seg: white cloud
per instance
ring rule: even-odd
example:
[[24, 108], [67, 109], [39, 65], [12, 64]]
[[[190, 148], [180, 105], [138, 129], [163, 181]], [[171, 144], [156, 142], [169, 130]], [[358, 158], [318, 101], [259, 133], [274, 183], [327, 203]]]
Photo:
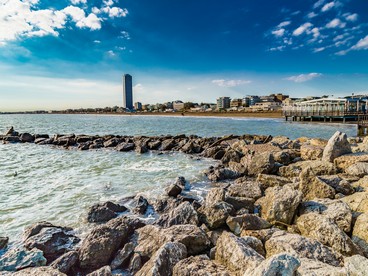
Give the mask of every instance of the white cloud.
[[285, 22], [281, 22], [278, 26], [280, 28], [286, 27], [287, 26], [291, 24], [291, 21], [283, 21]]
[[279, 46], [277, 47], [273, 47], [268, 50], [270, 51], [282, 51], [287, 47], [285, 46]]
[[86, 4], [87, 2], [87, 0], [71, 0], [71, 3], [75, 5], [80, 4]]
[[315, 52], [315, 53], [324, 51], [326, 48], [324, 47], [319, 47], [321, 48], [317, 48], [312, 51]]
[[348, 14], [344, 14], [346, 20], [352, 22], [353, 22], [357, 21], [358, 17], [358, 14], [354, 13], [355, 14], [346, 13]]
[[334, 2], [330, 2], [326, 4], [322, 7], [321, 11], [324, 12], [328, 11], [329, 10], [335, 6], [335, 3]]
[[108, 6], [108, 7], [113, 5], [114, 3], [114, 1], [112, 0], [104, 0], [103, 3], [104, 5]]
[[309, 81], [318, 77], [322, 76], [322, 74], [320, 73], [310, 73], [308, 74], [302, 74], [294, 76], [292, 76], [285, 79], [291, 81], [298, 83]]
[[105, 12], [110, 18], [119, 17], [126, 17], [128, 15], [128, 11], [127, 9], [123, 9], [118, 7], [110, 7], [108, 6], [101, 9], [101, 11]]
[[298, 36], [302, 34], [308, 30], [309, 28], [313, 26], [314, 25], [308, 22], [306, 23], [305, 23], [296, 29], [294, 30], [293, 34], [294, 36]]
[[119, 36], [119, 38], [123, 38], [129, 40], [131, 39], [130, 34], [126, 31], [121, 31], [121, 36]]
[[282, 28], [280, 29], [279, 29], [272, 31], [272, 34], [276, 36], [276, 37], [280, 37], [284, 35], [285, 31], [286, 30]]
[[76, 23], [76, 26], [80, 28], [88, 28], [92, 30], [97, 30], [101, 29], [101, 19], [98, 18], [95, 14], [91, 13], [86, 17], [82, 19]]
[[346, 23], [341, 21], [340, 19], [336, 18], [332, 20], [328, 23], [326, 25], [327, 28], [344, 28], [346, 25]]
[[355, 45], [350, 49], [355, 50], [368, 50], [368, 35], [358, 41], [356, 45]]
[[251, 83], [251, 81], [249, 80], [230, 80], [219, 79], [215, 80], [212, 80], [212, 83], [218, 85], [216, 86], [225, 87], [234, 87], [242, 85]]
[[325, 0], [319, 0], [313, 5], [313, 9], [314, 7], [315, 9], [321, 6], [325, 3]]
[[308, 13], [307, 17], [311, 19], [319, 15], [314, 12], [309, 12], [311, 13]]

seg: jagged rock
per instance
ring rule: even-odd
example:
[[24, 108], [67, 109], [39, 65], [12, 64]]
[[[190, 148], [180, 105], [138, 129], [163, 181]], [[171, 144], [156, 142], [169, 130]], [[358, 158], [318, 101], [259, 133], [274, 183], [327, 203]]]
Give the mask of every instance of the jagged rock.
[[122, 152], [126, 152], [134, 150], [135, 146], [135, 144], [133, 143], [123, 143], [125, 142], [118, 144], [115, 148], [116, 151]]
[[355, 223], [353, 230], [352, 237], [352, 241], [360, 247], [360, 248], [368, 259], [368, 213], [364, 213], [359, 215]]
[[219, 168], [214, 168], [207, 171], [205, 173], [209, 180], [215, 182], [224, 180], [229, 179], [235, 179], [241, 176], [239, 173], [226, 168], [217, 167]]
[[320, 199], [313, 199], [315, 200], [303, 202], [300, 204], [298, 213], [300, 217], [301, 215], [313, 212], [319, 214], [321, 214], [331, 219], [338, 225], [340, 229], [347, 233], [351, 231], [352, 215], [351, 210], [347, 204], [340, 200]]
[[279, 174], [284, 177], [290, 178], [299, 176], [303, 169], [309, 168], [313, 173], [315, 176], [320, 175], [329, 175], [336, 174], [336, 168], [332, 163], [323, 161], [315, 160], [311, 161], [302, 161], [285, 166], [279, 168]]
[[103, 144], [105, 148], [112, 147], [116, 147], [121, 141], [121, 139], [117, 138], [112, 138], [110, 139], [103, 143]]
[[351, 147], [347, 139], [347, 135], [338, 131], [329, 139], [329, 140], [323, 152], [323, 155], [322, 160], [324, 161], [333, 162], [335, 158], [345, 154], [351, 153]]
[[214, 229], [218, 228], [222, 226], [226, 223], [226, 219], [232, 214], [234, 213], [234, 211], [233, 207], [229, 204], [225, 202], [218, 202], [218, 203], [211, 205], [204, 205], [200, 207], [197, 211], [199, 215], [199, 220], [207, 225], [210, 229]]
[[75, 251], [71, 251], [64, 254], [54, 261], [49, 265], [55, 269], [59, 270], [61, 272], [66, 274], [77, 264], [78, 258], [78, 253]]
[[176, 178], [175, 183], [177, 185], [183, 189], [181, 190], [185, 190], [186, 188], [186, 179], [182, 176], [180, 176]]
[[228, 164], [228, 168], [233, 171], [239, 174], [240, 175], [246, 175], [248, 172], [247, 168], [245, 167], [240, 163], [230, 161]]
[[340, 200], [345, 201], [343, 202], [347, 203], [351, 210], [355, 212], [359, 212], [368, 213], [368, 192], [358, 192], [351, 195], [345, 197]]
[[361, 192], [368, 192], [368, 175], [366, 176], [365, 176], [357, 181], [356, 181], [352, 183], [351, 182], [351, 186], [355, 188], [356, 191]]
[[198, 216], [192, 205], [188, 202], [184, 202], [179, 205], [179, 206], [174, 209], [173, 209], [166, 214], [160, 215], [162, 216], [158, 219], [157, 224], [165, 228], [167, 228], [174, 225], [181, 224], [189, 224], [198, 225]]
[[157, 150], [160, 146], [161, 145], [161, 141], [157, 140], [156, 141], [152, 141], [147, 143], [147, 147], [151, 150]]
[[240, 235], [241, 237], [250, 236], [254, 237], [262, 241], [262, 243], [264, 243], [271, 238], [274, 233], [278, 231], [283, 231], [278, 228], [274, 227], [276, 228], [272, 228], [257, 230], [243, 230]]
[[306, 258], [300, 258], [300, 265], [298, 269], [297, 270], [297, 274], [295, 275], [306, 276], [344, 276], [348, 275], [346, 269], [342, 267], [333, 266], [322, 262], [317, 260], [313, 260]]
[[24, 269], [21, 270], [11, 275], [20, 276], [65, 276], [67, 275], [51, 267], [45, 267], [47, 266], [43, 267], [31, 267]]
[[3, 137], [3, 140], [11, 143], [19, 143], [20, 141], [20, 140], [19, 136], [7, 136]]
[[42, 251], [44, 255], [48, 262], [52, 262], [53, 261], [65, 253], [72, 250], [77, 243], [81, 240], [73, 234], [73, 229], [65, 227], [55, 226], [51, 224], [42, 222], [31, 226], [25, 230], [24, 236], [27, 237], [24, 242], [24, 246], [29, 250], [36, 248]]
[[24, 143], [33, 143], [35, 139], [34, 136], [28, 133], [24, 133], [20, 135], [20, 141]]
[[172, 197], [176, 197], [182, 192], [182, 188], [176, 184], [171, 184], [170, 186], [165, 189], [167, 190], [165, 190], [168, 196]]
[[85, 276], [112, 276], [112, 274], [110, 266], [104, 266], [99, 269], [88, 274]]
[[228, 164], [230, 162], [234, 162], [239, 163], [242, 157], [242, 154], [235, 150], [231, 149], [227, 151], [226, 152], [222, 158], [221, 160], [223, 164]]
[[255, 200], [251, 198], [242, 197], [238, 197], [226, 196], [225, 198], [225, 202], [233, 206], [234, 209], [238, 211], [238, 210], [245, 209], [249, 211], [251, 213], [253, 213], [254, 209], [254, 204]]
[[131, 274], [134, 275], [141, 269], [143, 265], [142, 260], [142, 259], [139, 253], [134, 253], [130, 260], [129, 267], [128, 269]]
[[12, 125], [4, 134], [6, 136], [13, 136], [14, 135], [15, 137], [14, 131], [15, 133], [14, 128]]
[[264, 261], [249, 274], [250, 275], [255, 276], [274, 275], [293, 276], [300, 265], [300, 261], [298, 259], [291, 255], [283, 253], [284, 254], [279, 254], [275, 255]]
[[345, 258], [345, 263], [344, 267], [345, 267], [347, 271], [346, 275], [363, 276], [367, 275], [368, 259], [363, 257], [364, 256], [357, 255], [356, 255], [349, 257]]
[[272, 225], [265, 220], [253, 214], [246, 214], [234, 217], [229, 216], [226, 222], [231, 231], [238, 235], [244, 230], [257, 230], [270, 228]]
[[229, 186], [228, 189], [227, 193], [229, 196], [250, 198], [256, 200], [261, 197], [262, 197], [262, 191], [259, 183], [252, 181], [243, 181], [239, 180]]
[[97, 269], [105, 265], [109, 264], [111, 260], [115, 255], [119, 248], [123, 246], [136, 229], [145, 226], [139, 219], [134, 219], [126, 217], [120, 217], [111, 220], [105, 224], [94, 228], [82, 242], [79, 252], [79, 264], [82, 269], [90, 270]]
[[274, 255], [282, 253], [286, 253], [290, 254], [299, 258], [307, 258], [313, 260], [317, 260], [330, 265], [335, 266], [339, 266], [343, 263], [343, 259], [342, 255], [335, 251], [331, 248], [324, 245], [316, 240], [301, 236], [297, 234], [292, 234], [282, 231], [276, 231], [265, 243], [265, 247], [267, 255], [267, 258]]
[[322, 160], [323, 153], [324, 149], [324, 147], [312, 145], [305, 144], [301, 146], [300, 151], [301, 156], [300, 157], [304, 160]]
[[206, 255], [200, 255], [198, 256], [192, 256], [188, 258], [182, 260], [175, 265], [173, 269], [173, 276], [202, 276], [206, 275], [217, 276], [230, 276], [229, 272], [228, 272], [224, 266], [217, 264], [209, 259]]
[[118, 269], [119, 268], [123, 266], [129, 262], [129, 259], [134, 252], [134, 248], [135, 248], [134, 244], [131, 242], [127, 243], [126, 243], [122, 249], [118, 251], [110, 265], [112, 270]]
[[353, 188], [347, 180], [341, 178], [337, 175], [332, 175], [328, 176], [322, 175], [323, 176], [318, 176], [318, 179], [322, 181], [333, 188], [337, 192], [335, 193], [340, 193], [344, 195], [349, 195], [355, 192]]
[[200, 228], [194, 225], [175, 225], [169, 228], [163, 229], [156, 226], [149, 225], [137, 230], [138, 236], [138, 244], [134, 252], [139, 252], [142, 257], [146, 257], [150, 258], [154, 252], [158, 250], [160, 246], [169, 241], [176, 241], [181, 243], [185, 245], [187, 249], [189, 255], [194, 255], [199, 254], [206, 250], [209, 246], [210, 242], [205, 232]]
[[348, 167], [345, 171], [347, 174], [356, 176], [361, 177], [365, 177], [363, 176], [368, 175], [368, 163], [362, 162], [358, 162]]
[[349, 237], [337, 226], [333, 220], [325, 216], [317, 214], [312, 212], [301, 216], [297, 219], [297, 226], [303, 236], [315, 239], [319, 241], [323, 244], [331, 247], [335, 250], [346, 256], [349, 256], [360, 253], [359, 249], [355, 245]]
[[368, 153], [366, 153], [358, 152], [360, 153], [346, 154], [335, 159], [334, 162], [335, 166], [339, 169], [343, 171], [345, 170], [352, 165], [358, 162], [368, 162]]
[[261, 188], [264, 190], [265, 190], [270, 187], [279, 186], [283, 186], [289, 183], [291, 183], [291, 181], [287, 178], [275, 175], [263, 174], [259, 174], [257, 178], [257, 182], [261, 184]]
[[0, 250], [1, 250], [7, 247], [9, 239], [8, 237], [0, 237]]
[[248, 170], [248, 175], [255, 176], [259, 174], [267, 174], [272, 173], [273, 170], [275, 166], [275, 161], [272, 153], [266, 152], [263, 153], [257, 154], [253, 156], [249, 165], [247, 168]]
[[127, 209], [125, 206], [113, 203], [109, 201], [102, 204], [97, 204], [92, 206], [89, 211], [88, 214], [87, 220], [90, 222], [106, 222], [118, 216], [117, 212], [118, 213], [127, 211]]
[[261, 205], [261, 216], [269, 222], [273, 224], [276, 222], [282, 222], [280, 223], [290, 224], [294, 216], [296, 210], [298, 206], [302, 199], [301, 192], [293, 189], [293, 187], [289, 185], [272, 187], [267, 189], [264, 197], [261, 198], [255, 203]]
[[151, 258], [136, 274], [138, 276], [172, 276], [173, 267], [181, 260], [185, 259], [187, 256], [187, 252], [186, 247], [182, 243], [176, 242], [168, 242], [163, 245], [160, 248]]
[[208, 191], [208, 192], [205, 199], [205, 204], [209, 206], [220, 202], [225, 201], [225, 197], [226, 193], [225, 194], [225, 189], [221, 188], [213, 188]]
[[46, 265], [47, 260], [43, 255], [42, 251], [35, 248], [30, 251], [22, 249], [14, 249], [7, 251], [4, 255], [0, 256], [0, 271], [15, 271], [30, 267], [42, 266]]
[[255, 237], [251, 236], [241, 236], [241, 237], [245, 244], [246, 244], [253, 249], [259, 254], [264, 257], [266, 256], [266, 251], [265, 253], [264, 247], [262, 241]]
[[335, 198], [336, 191], [329, 185], [319, 177], [317, 176], [313, 170], [309, 168], [305, 168], [300, 174], [300, 183], [299, 188], [302, 193], [303, 197], [304, 200], [308, 200], [316, 198], [328, 198], [332, 199]]
[[144, 146], [140, 145], [139, 145], [135, 147], [135, 152], [141, 154], [147, 153], [148, 152], [148, 148]]
[[149, 205], [148, 201], [143, 196], [139, 196], [134, 199], [133, 204], [134, 208], [132, 210], [133, 213], [141, 214], [145, 214], [146, 211]]
[[162, 141], [160, 146], [159, 149], [161, 151], [168, 151], [174, 148], [176, 144], [175, 145], [175, 140], [173, 139], [167, 139], [163, 141]]
[[216, 247], [215, 260], [219, 263], [225, 266], [228, 270], [236, 275], [243, 275], [243, 274], [253, 270], [255, 268], [264, 260], [264, 257], [248, 246], [244, 239], [237, 237], [233, 234], [228, 232], [224, 232], [217, 241]]

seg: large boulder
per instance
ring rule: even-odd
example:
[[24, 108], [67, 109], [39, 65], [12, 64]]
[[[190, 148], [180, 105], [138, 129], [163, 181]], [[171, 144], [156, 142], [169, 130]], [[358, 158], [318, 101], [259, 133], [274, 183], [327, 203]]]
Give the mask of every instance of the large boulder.
[[185, 245], [178, 242], [167, 242], [161, 246], [158, 250], [150, 259], [135, 275], [140, 276], [172, 276], [173, 267], [181, 260], [187, 258], [187, 251]]
[[270, 228], [272, 225], [265, 220], [256, 215], [252, 214], [245, 214], [233, 217], [229, 216], [226, 222], [231, 231], [237, 235], [238, 235], [244, 230], [257, 230]]
[[215, 260], [219, 263], [225, 266], [228, 270], [236, 275], [242, 275], [251, 271], [255, 269], [265, 258], [253, 249], [241, 238], [237, 237], [233, 234], [228, 232], [224, 232], [217, 241], [216, 247]]
[[318, 179], [328, 185], [334, 189], [336, 193], [340, 193], [344, 195], [349, 195], [355, 192], [348, 180], [344, 179], [337, 175], [324, 175], [316, 177], [318, 178]]
[[42, 266], [46, 265], [47, 260], [43, 255], [42, 251], [37, 249], [33, 249], [30, 251], [22, 249], [13, 249], [8, 251], [0, 257], [0, 271], [15, 271], [23, 269], [29, 267], [33, 267]]
[[211, 229], [215, 229], [220, 227], [226, 224], [226, 219], [231, 215], [234, 213], [234, 209], [231, 205], [227, 203], [222, 201], [223, 202], [219, 202], [212, 205], [207, 205], [207, 204], [202, 206], [197, 210], [199, 215], [199, 218], [200, 222], [204, 223]]
[[264, 191], [265, 190], [270, 187], [279, 186], [283, 186], [292, 182], [288, 178], [275, 175], [263, 174], [259, 174], [257, 178], [257, 182], [261, 184], [261, 187]]
[[50, 266], [58, 270], [63, 273], [67, 273], [66, 274], [77, 264], [78, 260], [78, 253], [75, 251], [71, 251], [64, 254], [50, 264]]
[[336, 158], [342, 155], [347, 154], [352, 152], [351, 147], [348, 141], [347, 136], [345, 133], [340, 133], [342, 132], [337, 131], [329, 140], [323, 152], [322, 160], [325, 161], [329, 162], [333, 162], [335, 158]]
[[356, 221], [353, 229], [352, 238], [353, 242], [359, 246], [362, 250], [365, 256], [368, 258], [368, 213], [364, 213], [359, 215]]
[[298, 206], [302, 199], [302, 195], [300, 191], [296, 190], [290, 185], [272, 187], [267, 189], [264, 197], [261, 198], [255, 203], [261, 205], [261, 216], [268, 221], [273, 224], [277, 222], [285, 223], [286, 224], [290, 224], [294, 216], [296, 210]]
[[321, 160], [323, 155], [324, 147], [320, 146], [311, 145], [307, 144], [303, 144], [300, 149], [301, 158], [304, 160]]
[[306, 258], [300, 258], [300, 266], [297, 270], [297, 274], [295, 275], [306, 276], [344, 276], [349, 275], [344, 267], [339, 267], [330, 265], [317, 260], [313, 260]]
[[356, 191], [361, 192], [368, 192], [368, 175], [367, 175], [352, 183], [351, 184], [351, 185]]
[[126, 243], [122, 249], [118, 251], [110, 265], [111, 269], [115, 270], [123, 266], [128, 263], [131, 256], [133, 255], [134, 251], [134, 244], [131, 242], [127, 243]]
[[274, 227], [275, 228], [270, 228], [258, 230], [243, 230], [240, 235], [241, 237], [250, 236], [254, 237], [260, 240], [264, 243], [271, 238], [274, 233], [279, 231], [284, 232], [278, 228]]
[[118, 216], [118, 213], [127, 211], [127, 209], [125, 206], [113, 203], [109, 201], [104, 203], [100, 204], [93, 205], [90, 209], [88, 213], [87, 220], [90, 222], [106, 222]]
[[355, 153], [343, 155], [339, 157], [334, 160], [334, 163], [337, 168], [341, 170], [345, 170], [352, 165], [358, 162], [368, 162], [368, 153], [364, 152], [365, 153], [358, 152], [360, 153]]
[[298, 256], [300, 258], [307, 258], [313, 260], [317, 260], [330, 265], [335, 266], [339, 266], [343, 263], [343, 259], [342, 255], [335, 251], [331, 248], [324, 245], [316, 240], [301, 236], [297, 234], [293, 234], [282, 231], [276, 231], [265, 243], [265, 247], [268, 259], [271, 256], [282, 253], [288, 253], [294, 256]]
[[192, 256], [188, 258], [182, 260], [175, 265], [173, 269], [173, 276], [202, 276], [206, 275], [217, 276], [230, 276], [230, 274], [225, 267], [212, 261], [205, 255], [200, 255], [198, 256]]
[[341, 200], [348, 204], [348, 205], [352, 211], [357, 212], [359, 212], [368, 213], [368, 192], [358, 192], [353, 194], [342, 198]]
[[87, 276], [112, 276], [112, 274], [111, 267], [109, 266], [104, 266], [99, 269], [92, 272], [86, 275]]
[[301, 216], [301, 215], [313, 212], [319, 214], [321, 214], [333, 220], [338, 226], [342, 230], [347, 233], [351, 231], [352, 217], [352, 213], [348, 205], [344, 202], [340, 200], [322, 199], [314, 199], [314, 200], [303, 202], [299, 205], [298, 215]]
[[111, 220], [105, 224], [94, 228], [82, 242], [79, 252], [79, 264], [82, 269], [89, 270], [97, 269], [110, 263], [117, 252], [128, 240], [135, 230], [146, 225], [138, 219], [133, 219], [126, 217], [120, 217]]
[[198, 225], [199, 222], [197, 213], [189, 202], [183, 202], [178, 206], [167, 213], [160, 216], [160, 217], [157, 222], [157, 224], [161, 226], [166, 228], [174, 225], [181, 224], [189, 224]]
[[210, 181], [215, 182], [230, 179], [235, 179], [240, 177], [241, 175], [241, 174], [235, 171], [232, 171], [231, 169], [220, 167], [216, 167], [218, 168], [212, 168], [205, 172], [205, 174], [208, 178]]
[[266, 260], [265, 260], [248, 275], [256, 276], [273, 275], [293, 276], [300, 265], [300, 261], [293, 256], [289, 254], [282, 253], [273, 256]]
[[35, 139], [36, 138], [32, 135], [28, 133], [22, 133], [20, 136], [20, 141], [23, 143], [33, 143]]
[[255, 176], [259, 174], [268, 174], [272, 173], [275, 167], [275, 162], [273, 154], [268, 152], [263, 152], [265, 153], [256, 154], [253, 156], [248, 166], [247, 167], [248, 171], [248, 175]]
[[249, 180], [239, 179], [229, 186], [227, 190], [227, 195], [234, 197], [241, 197], [248, 198], [256, 200], [261, 197], [262, 197], [262, 191], [259, 183], [255, 182], [256, 181]]
[[52, 262], [53, 261], [65, 253], [74, 249], [75, 245], [79, 243], [80, 239], [74, 235], [73, 229], [65, 227], [55, 226], [46, 222], [43, 226], [42, 223], [36, 223], [25, 230], [25, 236], [27, 237], [24, 242], [24, 246], [29, 250], [36, 248], [43, 251], [44, 255], [48, 262]]
[[360, 177], [364, 177], [364, 176], [368, 175], [368, 163], [364, 162], [358, 162], [348, 167], [345, 171], [347, 174]]
[[308, 168], [312, 171], [314, 175], [332, 175], [337, 173], [336, 168], [332, 163], [323, 161], [315, 160], [311, 160], [313, 161], [301, 161], [285, 166], [279, 168], [279, 173], [281, 176], [289, 178], [294, 177], [298, 177], [302, 171], [303, 170]]
[[163, 229], [159, 227], [151, 225], [148, 225], [144, 227], [137, 230], [138, 236], [138, 244], [136, 248], [135, 247], [135, 252], [139, 252], [142, 257], [149, 258], [165, 243], [169, 241], [176, 241], [181, 243], [185, 245], [187, 249], [188, 255], [199, 254], [203, 252], [209, 248], [210, 242], [205, 232], [200, 228], [194, 225], [174, 225], [169, 228]]
[[68, 274], [65, 274], [56, 269], [46, 266], [42, 266], [44, 267], [30, 267], [19, 271], [11, 275], [20, 276], [65, 276]]
[[225, 201], [225, 197], [226, 195], [225, 189], [221, 188], [213, 188], [208, 191], [208, 192], [205, 199], [205, 204], [210, 206], [220, 202]]
[[368, 259], [360, 255], [353, 255], [355, 256], [348, 257], [344, 259], [345, 264], [344, 267], [346, 268], [347, 272], [347, 274], [345, 275], [363, 276], [367, 275]]
[[304, 168], [300, 174], [300, 181], [299, 188], [302, 193], [303, 197], [304, 200], [308, 200], [316, 198], [331, 198], [331, 199], [335, 198], [336, 191], [322, 179], [316, 175], [314, 171], [310, 168]]
[[7, 247], [9, 239], [8, 237], [0, 237], [0, 250], [1, 250]]
[[359, 254], [360, 251], [345, 232], [342, 231], [333, 220], [325, 216], [317, 214], [313, 212], [300, 216], [297, 220], [297, 226], [302, 235], [315, 239], [319, 241], [323, 244], [331, 247], [335, 250], [346, 256], [351, 256], [355, 254]]

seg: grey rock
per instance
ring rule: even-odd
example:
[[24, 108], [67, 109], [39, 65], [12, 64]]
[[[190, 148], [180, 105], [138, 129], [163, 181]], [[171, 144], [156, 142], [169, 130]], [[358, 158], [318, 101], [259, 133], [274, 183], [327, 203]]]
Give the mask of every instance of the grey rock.
[[352, 241], [357, 245], [358, 245], [363, 252], [366, 257], [368, 258], [368, 213], [363, 213], [358, 216], [353, 229], [352, 237]]
[[128, 209], [124, 206], [110, 202], [106, 202], [102, 204], [97, 204], [91, 207], [88, 213], [87, 220], [90, 222], [106, 222], [116, 217], [118, 212], [124, 212]]
[[166, 192], [168, 196], [175, 197], [176, 197], [182, 192], [182, 188], [179, 185], [175, 184], [171, 184], [170, 186], [166, 188]]
[[182, 260], [175, 265], [173, 269], [173, 275], [176, 276], [206, 276], [204, 275], [211, 276], [230, 276], [230, 274], [224, 266], [217, 264], [209, 259], [206, 255], [200, 255], [198, 256], [192, 256], [188, 258]]
[[199, 215], [199, 218], [200, 222], [204, 223], [211, 229], [215, 229], [220, 227], [226, 224], [226, 220], [230, 215], [234, 213], [234, 211], [233, 207], [229, 204], [225, 202], [219, 202], [213, 205], [204, 205], [200, 207], [197, 211]]
[[347, 139], [347, 135], [338, 131], [329, 139], [329, 140], [323, 152], [323, 155], [322, 160], [324, 161], [333, 162], [335, 158], [336, 158], [342, 155], [347, 154], [352, 152], [351, 147]]
[[132, 242], [128, 242], [130, 243], [126, 243], [122, 249], [118, 251], [116, 255], [110, 265], [112, 270], [118, 269], [128, 263], [131, 256], [133, 255], [135, 246], [134, 245]]
[[205, 174], [208, 178], [210, 181], [215, 182], [230, 179], [235, 179], [241, 176], [238, 172], [233, 171], [227, 168], [223, 168], [219, 167], [217, 168], [211, 169], [205, 172]]
[[344, 267], [345, 267], [347, 271], [347, 275], [361, 276], [365, 276], [367, 275], [368, 259], [360, 255], [356, 255], [349, 257], [345, 258], [345, 263]]
[[275, 175], [263, 174], [259, 174], [257, 178], [257, 182], [261, 184], [261, 188], [264, 190], [265, 190], [270, 187], [279, 186], [283, 186], [287, 184], [293, 182], [288, 179], [288, 178]]
[[43, 255], [42, 250], [34, 249], [30, 251], [22, 249], [13, 249], [8, 251], [0, 257], [0, 271], [15, 271], [30, 267], [42, 266], [46, 265], [47, 260]]
[[189, 224], [198, 225], [198, 217], [197, 213], [189, 202], [183, 202], [178, 206], [167, 213], [162, 215], [160, 215], [162, 216], [158, 219], [157, 224], [165, 228], [167, 228], [174, 225], [181, 224]]
[[350, 175], [358, 176], [359, 177], [363, 177], [367, 175], [368, 175], [368, 163], [364, 162], [358, 162], [348, 167], [345, 171]]
[[24, 133], [20, 135], [20, 141], [24, 143], [30, 143], [34, 142], [35, 139], [34, 136], [28, 133]]
[[253, 270], [250, 275], [255, 276], [273, 275], [284, 276], [294, 276], [297, 270], [300, 265], [300, 260], [289, 254], [282, 253], [273, 256], [268, 259], [263, 261], [260, 265]]
[[250, 198], [256, 200], [261, 197], [262, 197], [262, 191], [260, 187], [259, 183], [249, 180], [242, 180], [240, 178], [238, 182], [238, 180], [233, 184], [231, 184], [228, 188], [227, 194], [230, 196], [237, 197], [241, 197]]
[[270, 228], [272, 225], [265, 220], [253, 214], [245, 214], [243, 215], [237, 216], [235, 217], [231, 217], [231, 216], [227, 218], [226, 222], [231, 231], [238, 235], [244, 230], [257, 230]]
[[254, 204], [255, 200], [251, 198], [241, 197], [226, 196], [225, 198], [225, 202], [233, 206], [234, 209], [237, 210], [245, 209], [249, 211], [249, 213], [253, 213], [254, 209]]
[[142, 263], [142, 259], [139, 253], [134, 253], [130, 261], [129, 265], [129, 269], [128, 269], [131, 274], [134, 275], [141, 269], [143, 265]]
[[133, 204], [134, 208], [132, 210], [133, 213], [141, 214], [145, 214], [146, 211], [149, 205], [148, 201], [143, 196], [139, 196], [134, 199]]
[[1, 250], [7, 247], [9, 239], [8, 237], [0, 237], [0, 250]]
[[78, 260], [78, 253], [75, 251], [71, 251], [64, 254], [57, 259], [53, 261], [50, 265], [51, 267], [60, 271], [61, 272], [66, 274], [77, 264]]
[[301, 264], [297, 271], [296, 275], [301, 276], [344, 276], [349, 275], [344, 267], [338, 267], [327, 264], [317, 260], [313, 260], [305, 258], [300, 258], [300, 264]]
[[86, 275], [87, 276], [112, 276], [112, 274], [110, 266], [105, 266], [101, 268]]
[[118, 138], [112, 138], [103, 143], [104, 147], [108, 148], [109, 147], [115, 147], [122, 141]]
[[29, 268], [23, 269], [11, 275], [20, 276], [65, 276], [67, 275], [51, 267], [31, 267]]
[[119, 144], [115, 147], [116, 152], [117, 151], [122, 152], [126, 152], [134, 150], [135, 146], [135, 144], [133, 143], [126, 143], [124, 142]]
[[248, 167], [248, 174], [252, 176], [256, 176], [259, 174], [267, 174], [272, 173], [273, 170], [275, 166], [275, 161], [272, 153], [266, 152], [258, 154], [257, 154], [253, 156], [250, 163]]
[[167, 139], [163, 141], [162, 141], [160, 146], [159, 149], [161, 151], [167, 151], [171, 150], [175, 147], [176, 143], [175, 145], [175, 140], [173, 139]]

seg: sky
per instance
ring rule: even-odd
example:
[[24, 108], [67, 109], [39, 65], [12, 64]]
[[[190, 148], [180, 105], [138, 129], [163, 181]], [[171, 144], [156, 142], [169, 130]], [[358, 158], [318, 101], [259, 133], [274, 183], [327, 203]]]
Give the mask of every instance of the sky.
[[122, 75], [127, 73], [133, 75], [134, 101], [151, 104], [176, 100], [199, 102], [215, 102], [217, 97], [224, 96], [239, 98], [249, 95], [267, 95], [273, 93], [281, 93], [296, 97], [328, 95], [334, 97], [368, 93], [368, 1], [364, 0], [226, 0], [122, 0], [0, 0], [0, 112], [35, 110], [60, 110], [70, 108], [91, 108], [122, 105]]

